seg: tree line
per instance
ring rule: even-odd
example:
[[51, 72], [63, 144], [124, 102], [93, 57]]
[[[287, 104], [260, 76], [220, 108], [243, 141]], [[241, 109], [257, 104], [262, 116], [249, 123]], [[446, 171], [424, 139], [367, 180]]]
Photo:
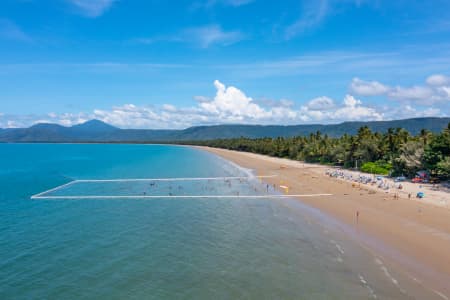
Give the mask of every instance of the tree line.
[[419, 134], [414, 136], [404, 129], [400, 128], [390, 128], [384, 133], [374, 132], [367, 126], [360, 127], [356, 135], [345, 134], [340, 137], [331, 137], [318, 131], [307, 136], [267, 138], [239, 138], [184, 142], [184, 144], [199, 145], [256, 153], [277, 157], [286, 158], [313, 163], [341, 166], [345, 168], [356, 168], [369, 173], [413, 177], [419, 170], [427, 170], [431, 176], [445, 180], [450, 179], [450, 123], [441, 133], [433, 133], [425, 129], [421, 130]]

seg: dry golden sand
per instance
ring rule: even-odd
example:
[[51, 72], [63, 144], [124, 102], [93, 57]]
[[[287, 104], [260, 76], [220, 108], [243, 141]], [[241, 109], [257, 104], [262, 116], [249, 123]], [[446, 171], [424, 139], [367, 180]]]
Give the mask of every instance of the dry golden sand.
[[[309, 194], [330, 193], [334, 196], [310, 197], [304, 197], [299, 200], [333, 217], [342, 223], [352, 226], [359, 235], [371, 238], [357, 241], [375, 254], [385, 259], [389, 264], [421, 282], [425, 286], [440, 292], [443, 299], [450, 298], [450, 210], [446, 207], [432, 205], [401, 197], [397, 199], [391, 194], [371, 189], [365, 185], [360, 185], [329, 177], [325, 173], [327, 167], [265, 156], [257, 154], [204, 147], [199, 148], [216, 154], [245, 168], [252, 169], [258, 175], [277, 175], [276, 177], [263, 179], [270, 184], [289, 186], [289, 194]], [[356, 214], [359, 210], [358, 224], [356, 224]]]

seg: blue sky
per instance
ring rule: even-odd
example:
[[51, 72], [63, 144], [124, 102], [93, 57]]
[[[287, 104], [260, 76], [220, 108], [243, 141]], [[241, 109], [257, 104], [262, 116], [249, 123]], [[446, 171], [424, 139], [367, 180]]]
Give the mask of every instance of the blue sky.
[[194, 125], [229, 123], [272, 124], [332, 123], [353, 120], [384, 120], [413, 117], [450, 115], [450, 2], [446, 0], [416, 1], [315, 0], [297, 1], [227, 0], [169, 1], [157, 0], [2, 0], [0, 4], [0, 127], [22, 127], [44, 121], [71, 125], [95, 118], [126, 128], [182, 128]]

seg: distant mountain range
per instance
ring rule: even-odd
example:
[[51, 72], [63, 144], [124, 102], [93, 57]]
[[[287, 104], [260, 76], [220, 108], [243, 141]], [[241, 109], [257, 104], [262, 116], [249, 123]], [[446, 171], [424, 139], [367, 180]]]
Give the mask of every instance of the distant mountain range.
[[247, 138], [304, 136], [319, 131], [330, 136], [336, 137], [345, 134], [355, 134], [360, 127], [366, 125], [373, 131], [384, 132], [391, 128], [403, 128], [416, 135], [422, 129], [427, 129], [433, 132], [439, 132], [448, 126], [450, 118], [414, 118], [412, 119], [385, 121], [355, 122], [346, 122], [338, 124], [322, 125], [318, 124], [304, 125], [291, 125], [287, 126], [277, 125], [226, 125], [198, 126], [180, 130], [121, 129], [110, 125], [98, 120], [92, 120], [85, 123], [69, 127], [53, 124], [37, 124], [28, 128], [14, 128], [0, 129], [0, 142], [161, 142], [216, 139], [223, 138], [249, 137]]

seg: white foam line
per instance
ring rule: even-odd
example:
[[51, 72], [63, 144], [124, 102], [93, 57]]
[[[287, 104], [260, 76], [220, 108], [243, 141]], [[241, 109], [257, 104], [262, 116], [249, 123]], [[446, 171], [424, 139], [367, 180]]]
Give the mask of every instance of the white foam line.
[[390, 274], [387, 268], [380, 259], [376, 258], [376, 262], [380, 267], [381, 270], [385, 273], [386, 277], [387, 277], [397, 286], [399, 286], [399, 284], [397, 280]]
[[341, 254], [344, 254], [344, 250], [342, 248], [339, 244], [335, 244], [336, 247]]
[[384, 265], [380, 267], [383, 272], [385, 273], [386, 277], [387, 277], [391, 280], [394, 285], [398, 286], [399, 284], [397, 280], [390, 274], [387, 268]]
[[369, 293], [370, 298], [377, 299], [377, 296], [374, 291], [370, 286], [365, 278], [361, 275], [359, 275], [359, 279], [362, 284], [366, 287]]
[[140, 199], [177, 198], [240, 198], [277, 198], [300, 197], [313, 197], [326, 196], [330, 196], [333, 194], [306, 194], [302, 195], [296, 194], [298, 195], [171, 195], [138, 195], [134, 196], [130, 195], [126, 195], [122, 196], [118, 195], [107, 195], [101, 196], [97, 195], [77, 196], [40, 196], [38, 195], [32, 196], [32, 199]]
[[[176, 178], [140, 178], [118, 179], [85, 179], [75, 180], [75, 182], [95, 182], [119, 182], [148, 181], [189, 181], [212, 180], [217, 180], [240, 179], [251, 179], [254, 177], [250, 177], [246, 176], [247, 177], [202, 177], [194, 178], [196, 177]], [[278, 176], [276, 175], [266, 175], [262, 176], [255, 176], [255, 178], [270, 178]]]
[[40, 197], [45, 194], [53, 192], [76, 183], [76, 180], [75, 180], [62, 185], [56, 187], [31, 196], [31, 199], [35, 199]]
[[440, 292], [436, 290], [433, 290], [433, 292], [440, 296], [442, 299], [449, 300], [449, 298], [447, 296]]

